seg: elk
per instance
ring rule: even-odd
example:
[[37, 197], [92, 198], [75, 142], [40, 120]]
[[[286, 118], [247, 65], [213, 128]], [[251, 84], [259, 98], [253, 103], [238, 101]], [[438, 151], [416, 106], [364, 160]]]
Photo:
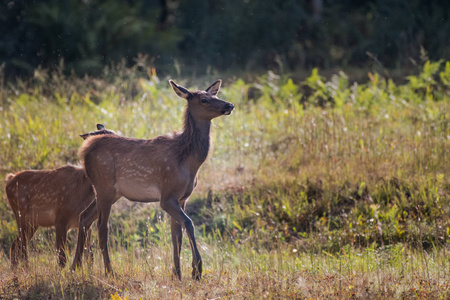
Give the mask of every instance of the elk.
[[[10, 249], [10, 256], [12, 267], [16, 267], [20, 258], [28, 264], [27, 244], [39, 227], [56, 227], [56, 248], [60, 266], [64, 267], [66, 263], [65, 246], [67, 233], [70, 229], [78, 228], [79, 216], [95, 199], [95, 194], [93, 188], [82, 167], [70, 165], [66, 165], [62, 167], [50, 170], [26, 170], [13, 174], [9, 173], [6, 177], [5, 191], [10, 205], [13, 211], [18, 227], [19, 234], [13, 242]], [[92, 135], [105, 134], [114, 134], [114, 132], [106, 129], [103, 125], [97, 124], [98, 131], [92, 132], [82, 135], [83, 139]]]
[[96, 205], [92, 204], [80, 215], [79, 234], [77, 248], [72, 269], [81, 265], [81, 260], [84, 244], [84, 232], [88, 230], [95, 218], [95, 206], [98, 211], [98, 227], [99, 245], [104, 259], [105, 274], [114, 275], [108, 251], [108, 222], [112, 205], [122, 196], [131, 201], [142, 202], [160, 202], [160, 207], [170, 215], [174, 265], [173, 271], [175, 276], [181, 279], [180, 263], [180, 254], [182, 239], [182, 227], [187, 232], [193, 256], [192, 265], [193, 269], [192, 274], [193, 278], [199, 280], [202, 272], [202, 260], [196, 244], [193, 221], [185, 214], [186, 202], [197, 183], [197, 173], [200, 167], [207, 157], [210, 146], [210, 134], [211, 120], [222, 115], [229, 115], [234, 109], [234, 105], [217, 97], [221, 84], [221, 79], [217, 81], [204, 91], [190, 91], [170, 80], [169, 81], [176, 94], [186, 100], [186, 106], [184, 116], [184, 131], [170, 135], [159, 136], [153, 139], [135, 139], [112, 135], [106, 135], [91, 137], [84, 142], [80, 149], [80, 157], [86, 172], [96, 191]]

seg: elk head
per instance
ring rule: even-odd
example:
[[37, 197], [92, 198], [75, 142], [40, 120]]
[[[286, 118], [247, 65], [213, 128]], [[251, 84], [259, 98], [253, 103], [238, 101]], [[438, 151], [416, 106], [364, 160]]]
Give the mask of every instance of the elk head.
[[117, 134], [112, 130], [107, 130], [103, 124], [97, 124], [96, 127], [97, 127], [97, 131], [90, 132], [83, 134], [80, 135], [80, 137], [82, 137], [84, 139], [88, 138], [90, 136], [96, 135], [113, 134]]
[[204, 91], [191, 91], [175, 83], [174, 81], [170, 80], [169, 81], [177, 95], [187, 100], [187, 110], [195, 120], [204, 120], [209, 121], [221, 115], [229, 115], [234, 109], [234, 105], [217, 97], [222, 81], [219, 79]]

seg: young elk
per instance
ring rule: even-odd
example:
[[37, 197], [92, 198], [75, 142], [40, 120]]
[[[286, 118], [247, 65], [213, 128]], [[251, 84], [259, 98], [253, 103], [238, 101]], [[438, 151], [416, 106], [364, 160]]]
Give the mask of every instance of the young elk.
[[[66, 236], [69, 229], [78, 228], [79, 216], [93, 201], [95, 205], [95, 194], [93, 188], [82, 167], [67, 165], [60, 168], [49, 170], [29, 170], [7, 175], [5, 189], [8, 200], [13, 212], [18, 226], [19, 234], [12, 244], [10, 250], [11, 263], [13, 268], [17, 266], [19, 257], [28, 262], [27, 244], [39, 227], [56, 227], [56, 247], [60, 266], [64, 267], [66, 263], [65, 248]], [[93, 135], [102, 134], [113, 134], [114, 132], [105, 129], [103, 125], [97, 124], [98, 131], [85, 134], [83, 138]]]
[[[234, 108], [233, 104], [217, 98], [221, 83], [221, 79], [217, 81], [204, 91], [191, 91], [171, 81], [169, 81], [177, 95], [188, 100], [184, 116], [184, 131], [173, 136], [160, 136], [153, 139], [145, 140], [134, 139], [111, 135], [93, 137], [86, 140], [80, 150], [80, 155], [85, 167], [86, 172], [96, 191], [96, 201], [99, 217], [98, 225], [99, 243], [103, 256], [106, 273], [113, 273], [108, 252], [108, 221], [110, 214], [111, 206], [122, 196], [132, 201], [143, 202], [155, 202], [160, 201], [160, 206], [171, 216], [171, 228], [173, 248], [174, 268], [174, 274], [181, 280], [180, 263], [180, 252], [182, 240], [182, 228], [186, 229], [193, 255], [193, 278], [200, 279], [202, 271], [202, 260], [195, 240], [193, 223], [184, 211], [187, 200], [197, 183], [197, 171], [207, 157], [210, 145], [210, 128], [212, 119], [219, 116], [231, 114]], [[72, 268], [81, 265], [82, 250], [84, 246], [84, 233], [90, 226], [93, 220], [94, 213], [88, 212], [95, 209], [95, 205], [91, 205], [80, 216], [79, 235], [76, 253]]]

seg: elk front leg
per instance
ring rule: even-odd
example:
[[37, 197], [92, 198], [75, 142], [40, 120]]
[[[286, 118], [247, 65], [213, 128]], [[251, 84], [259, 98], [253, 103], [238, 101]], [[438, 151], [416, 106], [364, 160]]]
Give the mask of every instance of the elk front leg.
[[197, 245], [195, 240], [194, 227], [192, 220], [185, 214], [180, 205], [176, 199], [169, 199], [171, 200], [162, 201], [161, 206], [176, 222], [185, 228], [190, 241], [190, 245], [192, 250], [193, 259], [192, 266], [193, 266], [192, 277], [197, 280], [201, 279], [202, 267], [202, 262], [200, 254], [198, 250]]
[[96, 201], [93, 201], [80, 215], [79, 219], [79, 223], [77, 245], [75, 255], [71, 269], [74, 270], [78, 267], [81, 267], [82, 262], [82, 258], [85, 247], [86, 242], [88, 242], [88, 246], [90, 250], [90, 232], [91, 234], [90, 228], [92, 224], [98, 216], [97, 206], [96, 205]]
[[63, 224], [59, 223], [55, 225], [56, 229], [56, 247], [58, 256], [59, 266], [63, 269], [66, 264], [65, 246], [67, 234], [67, 227]]
[[175, 276], [180, 280], [181, 280], [180, 258], [180, 254], [182, 241], [182, 228], [180, 224], [172, 217], [171, 218], [171, 230], [173, 249], [174, 268], [173, 271]]

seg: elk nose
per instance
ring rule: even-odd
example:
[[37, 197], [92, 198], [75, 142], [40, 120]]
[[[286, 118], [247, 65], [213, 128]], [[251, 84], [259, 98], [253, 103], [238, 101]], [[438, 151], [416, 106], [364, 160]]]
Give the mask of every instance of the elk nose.
[[230, 103], [228, 103], [225, 105], [225, 109], [229, 110], [233, 110], [234, 109], [234, 105]]

